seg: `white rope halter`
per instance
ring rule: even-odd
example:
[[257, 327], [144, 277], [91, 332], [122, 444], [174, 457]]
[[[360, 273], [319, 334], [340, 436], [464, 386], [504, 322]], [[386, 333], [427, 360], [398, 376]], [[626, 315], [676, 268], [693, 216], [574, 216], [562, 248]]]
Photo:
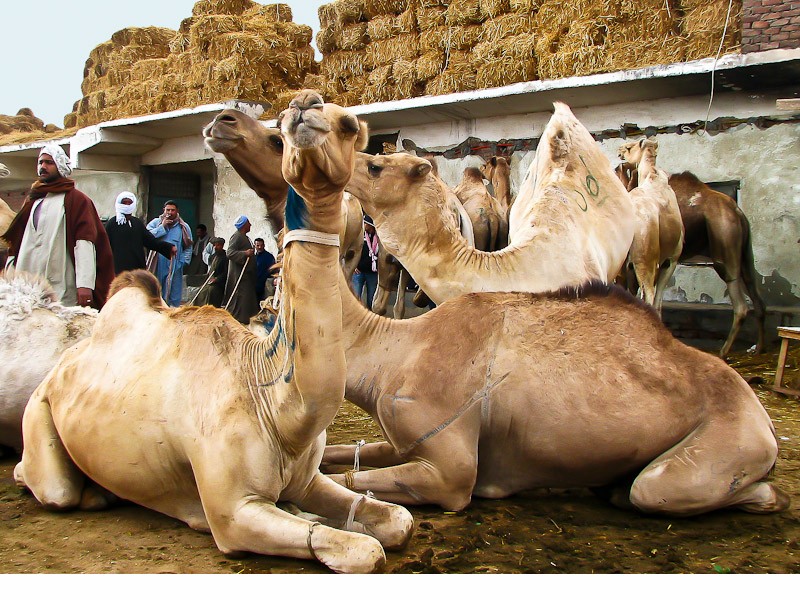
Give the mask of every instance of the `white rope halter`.
[[339, 247], [340, 243], [338, 234], [325, 233], [306, 229], [297, 229], [284, 233], [283, 244], [284, 250], [291, 241], [301, 241], [314, 243], [324, 245]]

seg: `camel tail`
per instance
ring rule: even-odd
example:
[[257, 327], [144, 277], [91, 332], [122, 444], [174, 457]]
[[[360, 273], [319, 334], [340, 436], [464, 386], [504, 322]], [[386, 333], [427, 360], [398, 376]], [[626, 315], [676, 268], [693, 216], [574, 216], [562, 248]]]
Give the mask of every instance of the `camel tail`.
[[752, 239], [749, 221], [742, 211], [738, 210], [742, 225], [743, 237], [742, 242], [741, 275], [745, 285], [748, 294], [752, 302], [758, 325], [758, 340], [756, 348], [759, 353], [762, 349], [764, 341], [765, 317], [765, 305], [761, 296], [758, 290], [757, 279], [757, 275], [754, 263], [754, 256], [752, 246]]
[[159, 282], [153, 274], [146, 270], [139, 269], [132, 271], [125, 271], [119, 274], [113, 281], [108, 295], [109, 299], [118, 292], [125, 288], [132, 287], [137, 288], [143, 292], [153, 303], [160, 306], [161, 302], [161, 291]]

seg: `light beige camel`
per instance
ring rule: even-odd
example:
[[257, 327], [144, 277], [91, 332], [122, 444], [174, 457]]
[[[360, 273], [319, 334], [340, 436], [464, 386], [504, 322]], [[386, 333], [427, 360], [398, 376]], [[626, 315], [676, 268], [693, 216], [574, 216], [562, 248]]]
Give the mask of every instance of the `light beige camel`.
[[[118, 277], [91, 338], [70, 349], [32, 396], [23, 420], [25, 450], [14, 475], [48, 508], [104, 506], [107, 492], [86, 483], [89, 479], [109, 492], [187, 522], [193, 528], [211, 531], [219, 548], [226, 553], [244, 551], [319, 560], [337, 572], [371, 572], [385, 562], [382, 546], [401, 547], [410, 537], [414, 521], [406, 509], [350, 492], [321, 475], [318, 469], [328, 427], [342, 400], [346, 377], [341, 325], [338, 242], [342, 224], [342, 188], [352, 172], [355, 147], [365, 142], [366, 130], [353, 115], [334, 105], [324, 104], [318, 94], [304, 90], [294, 99], [279, 121], [286, 146], [281, 173], [296, 191], [287, 202], [287, 233], [284, 237], [283, 299], [278, 324], [268, 340], [258, 340], [223, 311], [210, 307], [167, 309], [161, 301], [156, 280], [143, 270]], [[278, 509], [277, 501], [288, 501], [300, 508], [371, 535], [339, 530]]]
[[470, 291], [547, 291], [592, 280], [612, 281], [623, 265], [633, 237], [633, 208], [629, 195], [615, 175], [608, 160], [588, 132], [563, 104], [556, 103], [556, 110], [543, 134], [536, 159], [512, 207], [509, 246], [499, 252], [485, 253], [468, 247], [441, 215], [446, 191], [431, 174], [429, 161], [405, 154], [382, 156], [358, 155], [354, 175], [346, 188], [360, 200], [365, 211], [372, 216], [382, 241], [436, 303]]
[[479, 250], [490, 252], [501, 249], [507, 242], [507, 218], [498, 202], [489, 193], [483, 180], [483, 175], [477, 167], [467, 167], [463, 173], [462, 180], [454, 190], [455, 194], [466, 210], [472, 224], [475, 241], [474, 247]]
[[372, 305], [372, 311], [379, 315], [385, 315], [391, 293], [396, 292], [395, 301], [393, 307], [393, 318], [402, 319], [405, 314], [405, 292], [409, 277], [407, 272], [395, 257], [385, 249], [379, 240], [377, 264], [378, 270], [378, 282]]
[[663, 294], [676, 268], [683, 248], [684, 228], [675, 192], [670, 186], [666, 172], [656, 166], [658, 145], [656, 141], [644, 138], [639, 141], [629, 141], [619, 147], [619, 156], [623, 163], [623, 168], [636, 169], [638, 173], [638, 186], [629, 193], [635, 207], [636, 225], [628, 259], [628, 267], [633, 269], [645, 302], [652, 305], [660, 315]]
[[[280, 130], [266, 127], [262, 123], [235, 109], [226, 109], [217, 115], [212, 122], [203, 129], [204, 141], [208, 149], [225, 155], [234, 169], [251, 188], [268, 204], [272, 203], [273, 208], [268, 212], [273, 231], [278, 232], [284, 227], [284, 211], [280, 204], [285, 205], [289, 185], [280, 177], [281, 157], [283, 146]], [[351, 279], [360, 257], [363, 234], [363, 215], [359, 202], [349, 194], [345, 194], [342, 210], [344, 215], [344, 227], [341, 233], [340, 255], [345, 272]], [[279, 175], [269, 177], [261, 174]]]
[[22, 450], [22, 419], [24, 410], [30, 396], [67, 348], [90, 335], [98, 314], [96, 310], [83, 307], [66, 307], [60, 304], [47, 281], [27, 273], [18, 272], [0, 276], [0, 374], [0, 444]]
[[492, 157], [479, 168], [482, 174], [492, 185], [494, 196], [504, 210], [507, 216], [513, 203], [513, 198], [511, 192], [511, 172], [509, 162], [503, 157]]
[[[0, 251], [7, 250], [8, 246], [2, 236], [6, 231], [16, 215], [16, 214], [4, 200], [0, 199]], [[5, 260], [0, 266], [0, 269], [4, 268], [5, 264]]]
[[[434, 503], [455, 511], [467, 506], [472, 496], [499, 498], [530, 488], [586, 486], [606, 489], [615, 505], [674, 515], [691, 515], [729, 506], [753, 512], [774, 512], [788, 507], [788, 496], [766, 480], [778, 453], [774, 429], [757, 397], [737, 373], [721, 361], [675, 340], [649, 308], [612, 286], [596, 285], [544, 296], [525, 293], [488, 293], [462, 295], [419, 317], [402, 321], [383, 318], [369, 312], [350, 294], [348, 281], [339, 276], [347, 376], [345, 397], [367, 411], [380, 426], [387, 442], [367, 444], [359, 450], [359, 463], [376, 469], [332, 475], [334, 479], [355, 490], [369, 490], [385, 500], [410, 504]], [[357, 446], [329, 446], [322, 461], [340, 467], [354, 464]], [[251, 322], [252, 330], [264, 333], [258, 322]]]

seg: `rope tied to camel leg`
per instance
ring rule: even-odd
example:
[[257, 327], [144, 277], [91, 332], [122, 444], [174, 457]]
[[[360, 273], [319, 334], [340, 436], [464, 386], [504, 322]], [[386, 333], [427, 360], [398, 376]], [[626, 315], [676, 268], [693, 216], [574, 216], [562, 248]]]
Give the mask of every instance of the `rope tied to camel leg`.
[[312, 534], [315, 527], [321, 523], [314, 521], [309, 524], [309, 527], [307, 539], [307, 546], [310, 553], [312, 557], [316, 560], [321, 562], [314, 549], [312, 543]]
[[355, 448], [354, 464], [353, 471], [358, 472], [360, 469], [360, 451], [361, 447], [365, 445], [366, 441], [362, 439], [356, 443]]
[[345, 486], [347, 489], [354, 490], [355, 488], [355, 484], [354, 477], [355, 471], [351, 469], [344, 472], [345, 482]]
[[364, 495], [359, 495], [352, 501], [350, 509], [344, 527], [344, 531], [353, 531], [352, 527], [355, 520], [355, 515], [357, 510], [361, 503], [365, 500], [366, 496]]

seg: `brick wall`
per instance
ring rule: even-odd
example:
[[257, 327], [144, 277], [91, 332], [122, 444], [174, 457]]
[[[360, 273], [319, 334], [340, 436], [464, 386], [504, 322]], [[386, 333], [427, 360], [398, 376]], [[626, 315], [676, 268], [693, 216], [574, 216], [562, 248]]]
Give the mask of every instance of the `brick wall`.
[[800, 48], [800, 0], [743, 0], [742, 23], [742, 52], [752, 52], [782, 48]]

